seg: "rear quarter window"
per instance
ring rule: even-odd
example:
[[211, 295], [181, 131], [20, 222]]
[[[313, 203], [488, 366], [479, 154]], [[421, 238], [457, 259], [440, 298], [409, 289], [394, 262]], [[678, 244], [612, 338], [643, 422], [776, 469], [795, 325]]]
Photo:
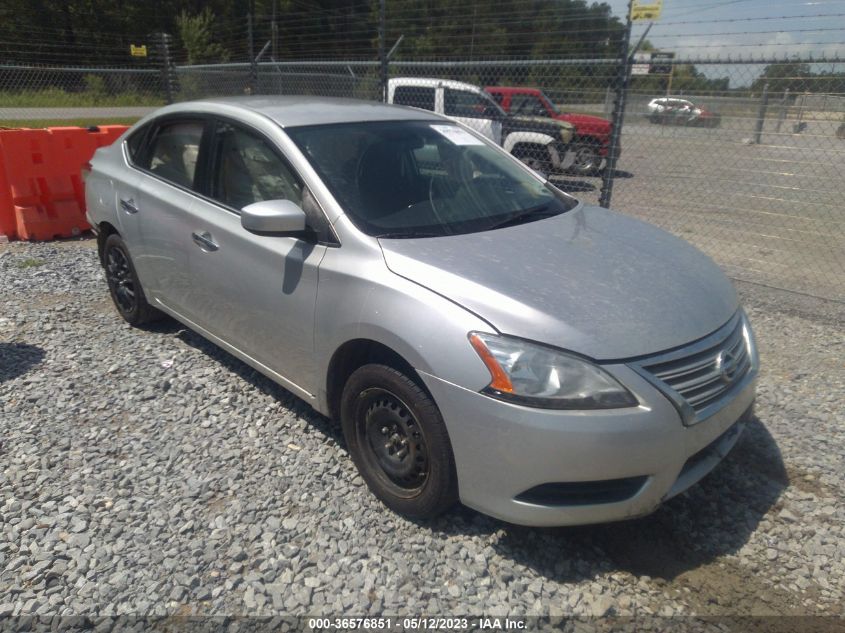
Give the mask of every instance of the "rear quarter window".
[[145, 140], [150, 128], [149, 123], [139, 129], [129, 136], [126, 142], [127, 153], [131, 163], [138, 166], [145, 167], [143, 164], [143, 151], [145, 144]]
[[166, 122], [159, 125], [151, 140], [149, 151], [145, 152], [144, 160], [146, 164], [140, 165], [155, 175], [172, 183], [188, 188], [193, 188], [198, 159], [199, 149], [204, 129], [204, 123], [200, 121], [179, 121]]

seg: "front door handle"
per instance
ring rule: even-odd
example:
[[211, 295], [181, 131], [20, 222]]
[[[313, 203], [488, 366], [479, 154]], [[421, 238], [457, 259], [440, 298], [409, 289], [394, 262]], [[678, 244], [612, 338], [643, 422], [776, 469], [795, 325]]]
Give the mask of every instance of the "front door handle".
[[201, 248], [208, 251], [215, 251], [219, 248], [216, 242], [214, 242], [211, 235], [207, 231], [201, 233], [193, 232], [192, 235], [193, 241]]
[[132, 198], [123, 199], [125, 198], [120, 198], [119, 202], [122, 210], [130, 214], [134, 214], [138, 212], [138, 208], [135, 204]]

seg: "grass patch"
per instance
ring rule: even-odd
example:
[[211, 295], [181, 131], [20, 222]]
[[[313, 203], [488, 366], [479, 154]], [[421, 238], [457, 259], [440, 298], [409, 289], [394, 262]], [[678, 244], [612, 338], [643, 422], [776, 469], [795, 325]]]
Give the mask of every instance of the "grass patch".
[[46, 263], [44, 260], [33, 258], [26, 258], [16, 264], [17, 268], [21, 269], [25, 269], [42, 266]]
[[74, 126], [83, 127], [113, 125], [133, 125], [140, 117], [120, 117], [104, 119], [103, 118], [63, 119], [28, 119], [0, 120], [0, 128], [37, 128]]
[[159, 106], [164, 105], [164, 99], [157, 96], [149, 95], [132, 91], [127, 91], [111, 94], [99, 89], [70, 92], [55, 88], [40, 90], [29, 90], [10, 92], [0, 92], [0, 108], [60, 107], [110, 107], [143, 106]]

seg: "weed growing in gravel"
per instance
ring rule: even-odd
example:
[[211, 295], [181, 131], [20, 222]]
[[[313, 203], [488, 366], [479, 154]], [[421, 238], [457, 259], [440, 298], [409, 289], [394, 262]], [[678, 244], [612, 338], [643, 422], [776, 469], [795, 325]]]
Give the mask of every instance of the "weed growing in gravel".
[[34, 258], [27, 258], [17, 263], [17, 267], [20, 269], [24, 269], [42, 266], [46, 263], [45, 261], [40, 259]]

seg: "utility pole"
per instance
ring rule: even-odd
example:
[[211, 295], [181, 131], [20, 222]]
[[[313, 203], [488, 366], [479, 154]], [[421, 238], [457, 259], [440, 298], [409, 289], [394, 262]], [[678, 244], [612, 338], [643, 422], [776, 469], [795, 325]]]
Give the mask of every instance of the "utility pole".
[[763, 87], [759, 109], [755, 126], [754, 139], [753, 137], [754, 144], [758, 145], [761, 143], [763, 130], [768, 106], [768, 96], [769, 84], [767, 81]]

